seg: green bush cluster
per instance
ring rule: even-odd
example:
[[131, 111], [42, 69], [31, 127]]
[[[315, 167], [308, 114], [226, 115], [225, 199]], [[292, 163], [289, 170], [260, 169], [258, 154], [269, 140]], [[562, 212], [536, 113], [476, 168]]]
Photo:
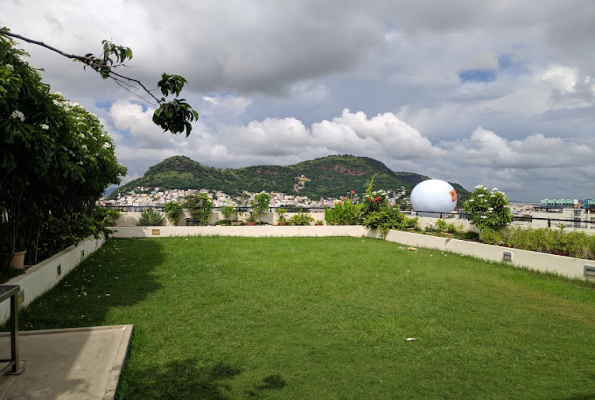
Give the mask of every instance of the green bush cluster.
[[483, 230], [480, 237], [483, 242], [489, 244], [499, 244], [514, 248], [539, 252], [559, 254], [578, 258], [591, 259], [595, 259], [595, 236], [588, 235], [584, 232], [580, 231], [564, 231], [564, 229], [538, 228], [540, 229], [523, 228], [518, 226], [513, 226], [500, 231], [490, 230]]
[[187, 196], [183, 206], [187, 209], [197, 225], [202, 226], [207, 225], [212, 215], [213, 204], [209, 197], [204, 193], [199, 193], [199, 194]]
[[149, 209], [141, 211], [141, 214], [137, 222], [137, 226], [161, 226], [165, 224], [165, 215], [157, 211], [150, 207]]
[[468, 218], [471, 223], [482, 231], [485, 229], [497, 230], [509, 223], [513, 221], [513, 216], [509, 206], [509, 201], [504, 192], [500, 192], [496, 187], [491, 192], [486, 188], [478, 184], [468, 200], [464, 203], [463, 207], [469, 214]]
[[232, 206], [224, 206], [220, 208], [220, 211], [223, 217], [223, 219], [216, 222], [216, 225], [230, 226], [233, 222], [237, 220], [238, 212], [236, 208]]
[[301, 210], [298, 213], [289, 218], [288, 222], [287, 220], [288, 225], [297, 225], [306, 226], [311, 224], [314, 220], [314, 218], [309, 214], [303, 214]]
[[181, 203], [176, 201], [171, 201], [164, 204], [164, 211], [171, 224], [174, 226], [177, 226], [183, 214], [183, 208]]
[[373, 230], [378, 229], [384, 236], [391, 229], [401, 229], [405, 227], [403, 223], [405, 216], [400, 211], [399, 209], [393, 208], [388, 208], [371, 213], [364, 218], [363, 225], [367, 228]]
[[325, 218], [327, 225], [355, 225], [362, 222], [362, 204], [355, 204], [352, 197], [345, 197], [343, 200], [336, 203], [333, 208], [329, 208], [325, 207]]

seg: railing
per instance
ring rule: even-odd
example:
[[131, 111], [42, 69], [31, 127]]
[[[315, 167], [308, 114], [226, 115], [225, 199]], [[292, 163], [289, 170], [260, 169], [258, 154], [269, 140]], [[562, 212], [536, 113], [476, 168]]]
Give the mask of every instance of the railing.
[[[520, 225], [531, 225], [535, 221], [546, 221], [547, 228], [558, 228], [562, 226], [566, 228], [583, 229], [595, 229], [595, 221], [591, 221], [579, 218], [548, 218], [528, 216], [513, 216], [513, 223]], [[407, 211], [405, 212], [415, 216], [424, 216], [420, 214], [431, 214], [431, 217], [443, 219], [447, 218], [468, 219], [469, 213], [461, 211], [454, 211], [450, 213], [443, 213], [432, 211]]]

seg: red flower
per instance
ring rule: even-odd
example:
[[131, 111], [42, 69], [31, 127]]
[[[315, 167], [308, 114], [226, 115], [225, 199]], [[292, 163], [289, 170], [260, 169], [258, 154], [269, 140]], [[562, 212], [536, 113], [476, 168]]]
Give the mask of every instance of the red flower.
[[350, 191], [351, 194], [355, 194], [355, 191], [351, 190], [353, 191]]
[[341, 205], [344, 203], [341, 201], [336, 202]]

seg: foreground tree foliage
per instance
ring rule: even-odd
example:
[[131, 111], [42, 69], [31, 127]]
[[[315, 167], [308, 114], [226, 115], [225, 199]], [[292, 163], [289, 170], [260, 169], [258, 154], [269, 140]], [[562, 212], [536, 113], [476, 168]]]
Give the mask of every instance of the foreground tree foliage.
[[101, 197], [108, 185], [120, 183], [120, 176], [125, 175], [127, 169], [117, 161], [112, 140], [95, 115], [88, 112], [79, 104], [70, 102], [58, 93], [51, 94], [49, 85], [43, 83], [38, 70], [29, 65], [24, 51], [15, 48], [14, 40], [0, 34], [0, 251], [12, 254], [15, 250], [27, 249], [27, 263], [33, 263], [103, 228], [106, 224], [106, 216], [99, 213], [93, 213], [95, 201]]
[[[156, 89], [148, 89], [140, 80], [129, 77], [116, 72], [117, 68], [126, 66], [126, 61], [131, 60], [133, 56], [132, 50], [128, 47], [118, 45], [106, 40], [102, 41], [103, 51], [99, 56], [89, 53], [84, 56], [70, 54], [42, 42], [28, 38], [12, 32], [7, 28], [0, 27], [0, 37], [12, 37], [40, 46], [83, 64], [85, 69], [88, 67], [99, 73], [103, 79], [111, 79], [126, 90], [151, 103], [157, 107], [153, 116], [153, 122], [166, 131], [176, 134], [186, 132], [187, 138], [192, 130], [191, 122], [198, 120], [198, 114], [185, 100], [178, 98], [187, 80], [178, 75], [162, 74], [162, 78], [158, 81]], [[158, 97], [153, 92], [158, 88], [163, 97]], [[176, 99], [169, 101], [165, 98], [174, 94]]]

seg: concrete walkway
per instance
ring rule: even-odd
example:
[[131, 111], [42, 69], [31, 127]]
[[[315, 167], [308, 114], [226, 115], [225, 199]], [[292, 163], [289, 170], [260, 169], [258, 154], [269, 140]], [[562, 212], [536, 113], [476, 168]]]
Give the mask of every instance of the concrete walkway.
[[[93, 399], [113, 399], [121, 370], [125, 361], [132, 332], [132, 325], [111, 326], [55, 330], [19, 332], [19, 344], [21, 364], [26, 368], [21, 375], [9, 375], [0, 376], [0, 400], [52, 399], [70, 399], [74, 400]], [[0, 337], [0, 359], [10, 359], [10, 333], [2, 333]]]

